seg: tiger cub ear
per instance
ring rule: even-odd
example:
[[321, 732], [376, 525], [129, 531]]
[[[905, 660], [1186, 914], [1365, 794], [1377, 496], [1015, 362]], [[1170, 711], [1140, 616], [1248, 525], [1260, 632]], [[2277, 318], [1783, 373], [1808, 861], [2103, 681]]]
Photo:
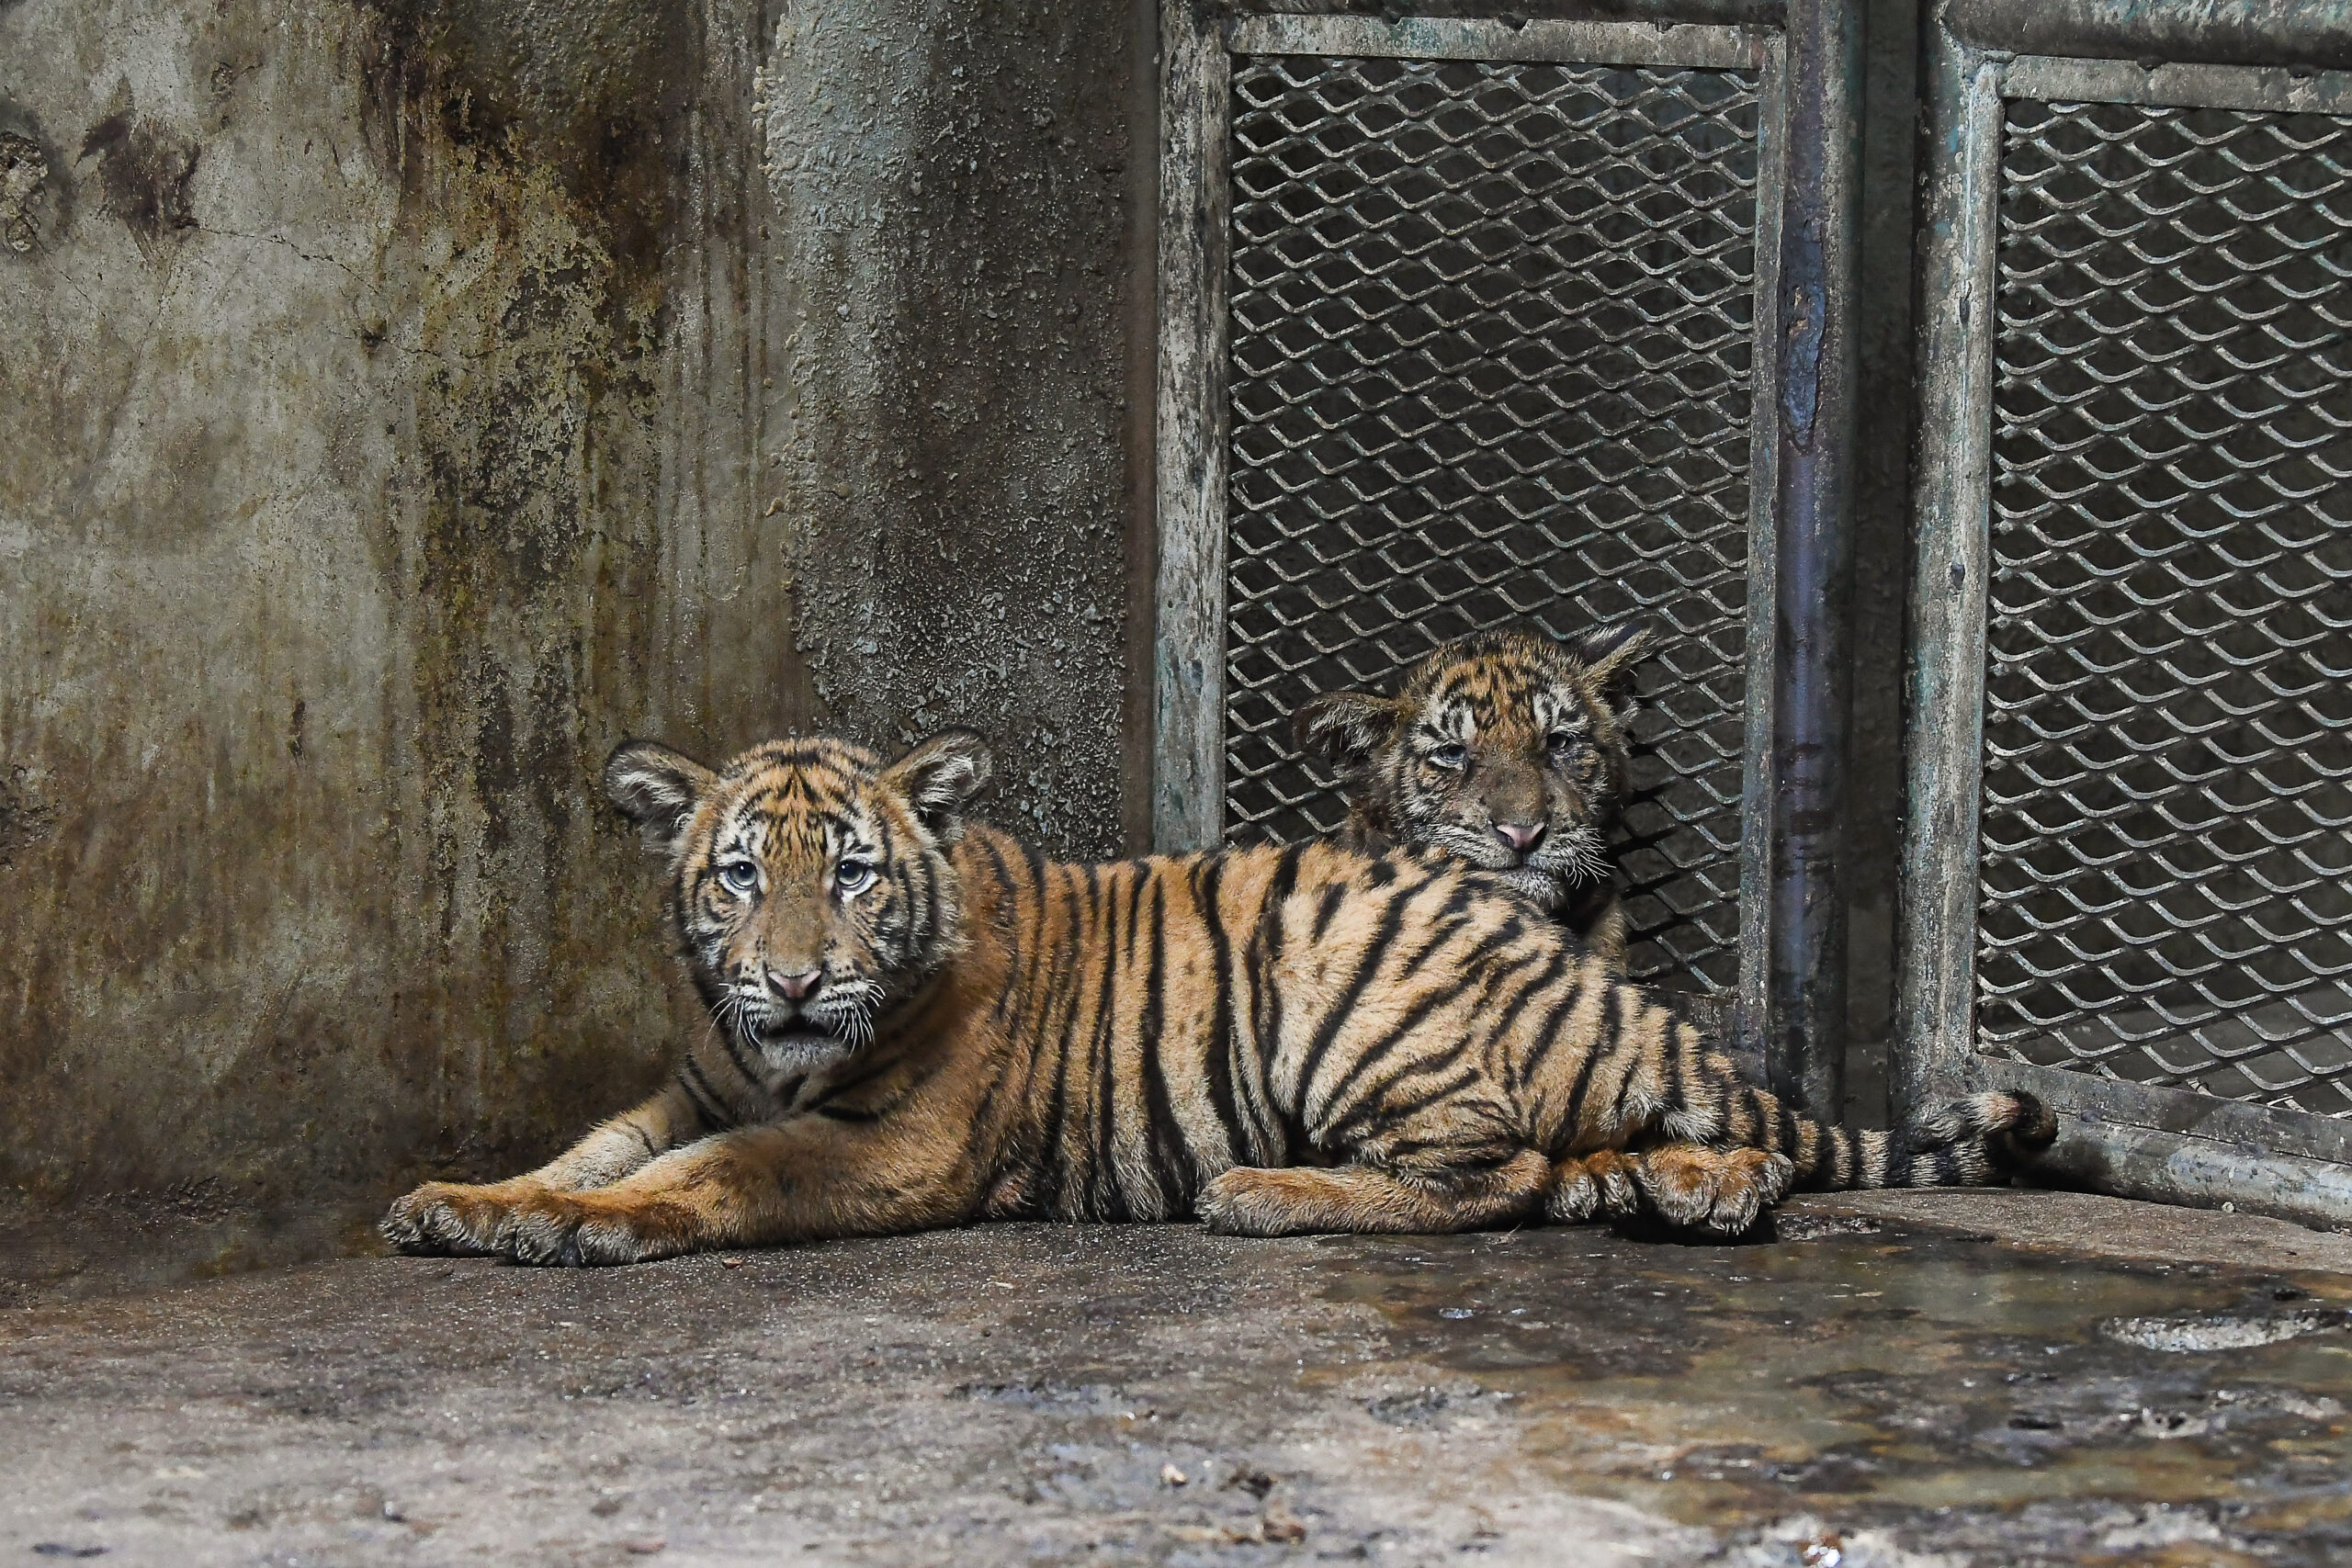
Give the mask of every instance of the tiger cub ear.
[[680, 752], [650, 740], [628, 740], [616, 749], [604, 769], [603, 781], [607, 798], [640, 828], [649, 848], [665, 853], [673, 851], [700, 799], [716, 781], [716, 774]]
[[1639, 623], [1629, 622], [1585, 635], [1575, 646], [1575, 651], [1592, 682], [1596, 693], [1620, 726], [1630, 720], [1635, 710], [1632, 681], [1634, 670], [1653, 649], [1654, 637], [1650, 628]]
[[994, 764], [985, 738], [969, 729], [947, 728], [922, 740], [882, 773], [882, 781], [901, 793], [927, 829], [952, 840], [962, 808], [990, 781]]
[[1349, 772], [1359, 768], [1394, 740], [1404, 709], [1398, 702], [1369, 693], [1341, 692], [1318, 696], [1303, 705], [1294, 718], [1294, 733], [1301, 750], [1320, 754], [1333, 767]]

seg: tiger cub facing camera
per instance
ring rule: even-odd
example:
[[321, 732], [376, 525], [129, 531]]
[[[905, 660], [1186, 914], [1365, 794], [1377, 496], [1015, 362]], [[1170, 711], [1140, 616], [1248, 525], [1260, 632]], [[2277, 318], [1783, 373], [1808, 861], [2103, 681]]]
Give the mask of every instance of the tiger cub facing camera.
[[625, 744], [606, 765], [606, 792], [668, 862], [672, 917], [711, 1023], [665, 1088], [536, 1172], [484, 1186], [428, 1183], [394, 1203], [381, 1229], [402, 1251], [492, 1254], [532, 1264], [618, 1264], [693, 1251], [951, 1225], [981, 1219], [1201, 1220], [1227, 1233], [1420, 1232], [1649, 1211], [1671, 1224], [1736, 1233], [1790, 1189], [1973, 1182], [2022, 1161], [2052, 1140], [2053, 1122], [2030, 1096], [1980, 1095], [1894, 1134], [1819, 1128], [1740, 1082], [1666, 1000], [1612, 976], [1569, 935], [1456, 861], [1405, 851], [1366, 856], [1325, 841], [1099, 864], [1052, 864], [963, 813], [991, 769], [978, 737], [947, 730], [891, 762], [838, 739], [793, 739], [755, 747], [714, 772], [651, 742]]
[[1370, 852], [1398, 844], [1440, 852], [1490, 872], [1567, 926], [1617, 974], [1624, 971], [1626, 918], [1607, 845], [1626, 787], [1633, 670], [1651, 649], [1646, 629], [1623, 625], [1565, 644], [1532, 629], [1478, 632], [1443, 643], [1408, 668], [1394, 696], [1369, 692], [1331, 693], [1304, 704], [1293, 719], [1301, 750], [1320, 755], [1335, 771], [1349, 809], [1340, 841]]

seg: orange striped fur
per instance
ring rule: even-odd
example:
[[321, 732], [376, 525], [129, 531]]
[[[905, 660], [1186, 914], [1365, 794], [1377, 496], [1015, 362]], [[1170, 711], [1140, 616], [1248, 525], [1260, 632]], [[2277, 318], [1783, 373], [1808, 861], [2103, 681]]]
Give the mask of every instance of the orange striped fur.
[[993, 1217], [1203, 1221], [1226, 1232], [1432, 1231], [1646, 1211], [1671, 1223], [1736, 1233], [1790, 1188], [1974, 1181], [2049, 1142], [2049, 1117], [2023, 1095], [1965, 1100], [1921, 1136], [1824, 1130], [1740, 1082], [1666, 998], [1623, 982], [1562, 929], [1453, 860], [1405, 851], [1369, 856], [1325, 842], [1093, 865], [1048, 863], [961, 812], [990, 768], [978, 738], [949, 730], [893, 763], [834, 739], [772, 742], [713, 772], [648, 742], [622, 747], [607, 768], [607, 791], [669, 857], [677, 931], [713, 1022], [665, 1089], [537, 1172], [485, 1187], [431, 1183], [395, 1203], [382, 1228], [404, 1251], [490, 1253], [537, 1263], [622, 1263], [695, 1250], [941, 1226]]

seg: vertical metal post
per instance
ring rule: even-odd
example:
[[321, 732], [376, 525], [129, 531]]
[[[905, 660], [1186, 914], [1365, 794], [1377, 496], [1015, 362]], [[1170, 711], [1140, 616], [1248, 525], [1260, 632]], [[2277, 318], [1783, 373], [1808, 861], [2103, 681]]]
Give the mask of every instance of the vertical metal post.
[[1990, 545], [1990, 471], [1996, 325], [1996, 265], [2001, 112], [1996, 68], [1951, 37], [1939, 5], [1924, 18], [1922, 82], [1928, 107], [1920, 152], [1913, 500], [1905, 830], [1898, 910], [1895, 1056], [1890, 1066], [1890, 1110], [1898, 1119], [1924, 1107], [1939, 1066], [1948, 1073], [1973, 1055], [1979, 789]]
[[1162, 12], [1161, 141], [1159, 160], [1157, 543], [1154, 773], [1150, 818], [1153, 847], [1169, 852], [1210, 848], [1222, 838], [1224, 795], [1224, 683], [1229, 220], [1227, 122], [1231, 66], [1213, 8], [1204, 0], [1169, 0]]
[[1775, 619], [1776, 687], [1770, 747], [1767, 1072], [1773, 1090], [1826, 1122], [1843, 1118], [1846, 987], [1845, 836], [1849, 715], [1855, 396], [1858, 370], [1855, 322], [1862, 13], [1858, 0], [1790, 0], [1788, 10], [1788, 141], [1780, 263], [1772, 312], [1780, 360]]

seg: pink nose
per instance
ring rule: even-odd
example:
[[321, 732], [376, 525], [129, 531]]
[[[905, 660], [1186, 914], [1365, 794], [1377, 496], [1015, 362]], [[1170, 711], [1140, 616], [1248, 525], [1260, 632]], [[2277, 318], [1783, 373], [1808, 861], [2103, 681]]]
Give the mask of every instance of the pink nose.
[[1511, 850], [1523, 854], [1532, 849], [1544, 834], [1546, 824], [1541, 823], [1524, 826], [1500, 823], [1496, 823], [1494, 831]]
[[822, 978], [821, 967], [793, 975], [778, 975], [772, 972], [766, 976], [769, 986], [788, 999], [803, 1000], [817, 989]]

